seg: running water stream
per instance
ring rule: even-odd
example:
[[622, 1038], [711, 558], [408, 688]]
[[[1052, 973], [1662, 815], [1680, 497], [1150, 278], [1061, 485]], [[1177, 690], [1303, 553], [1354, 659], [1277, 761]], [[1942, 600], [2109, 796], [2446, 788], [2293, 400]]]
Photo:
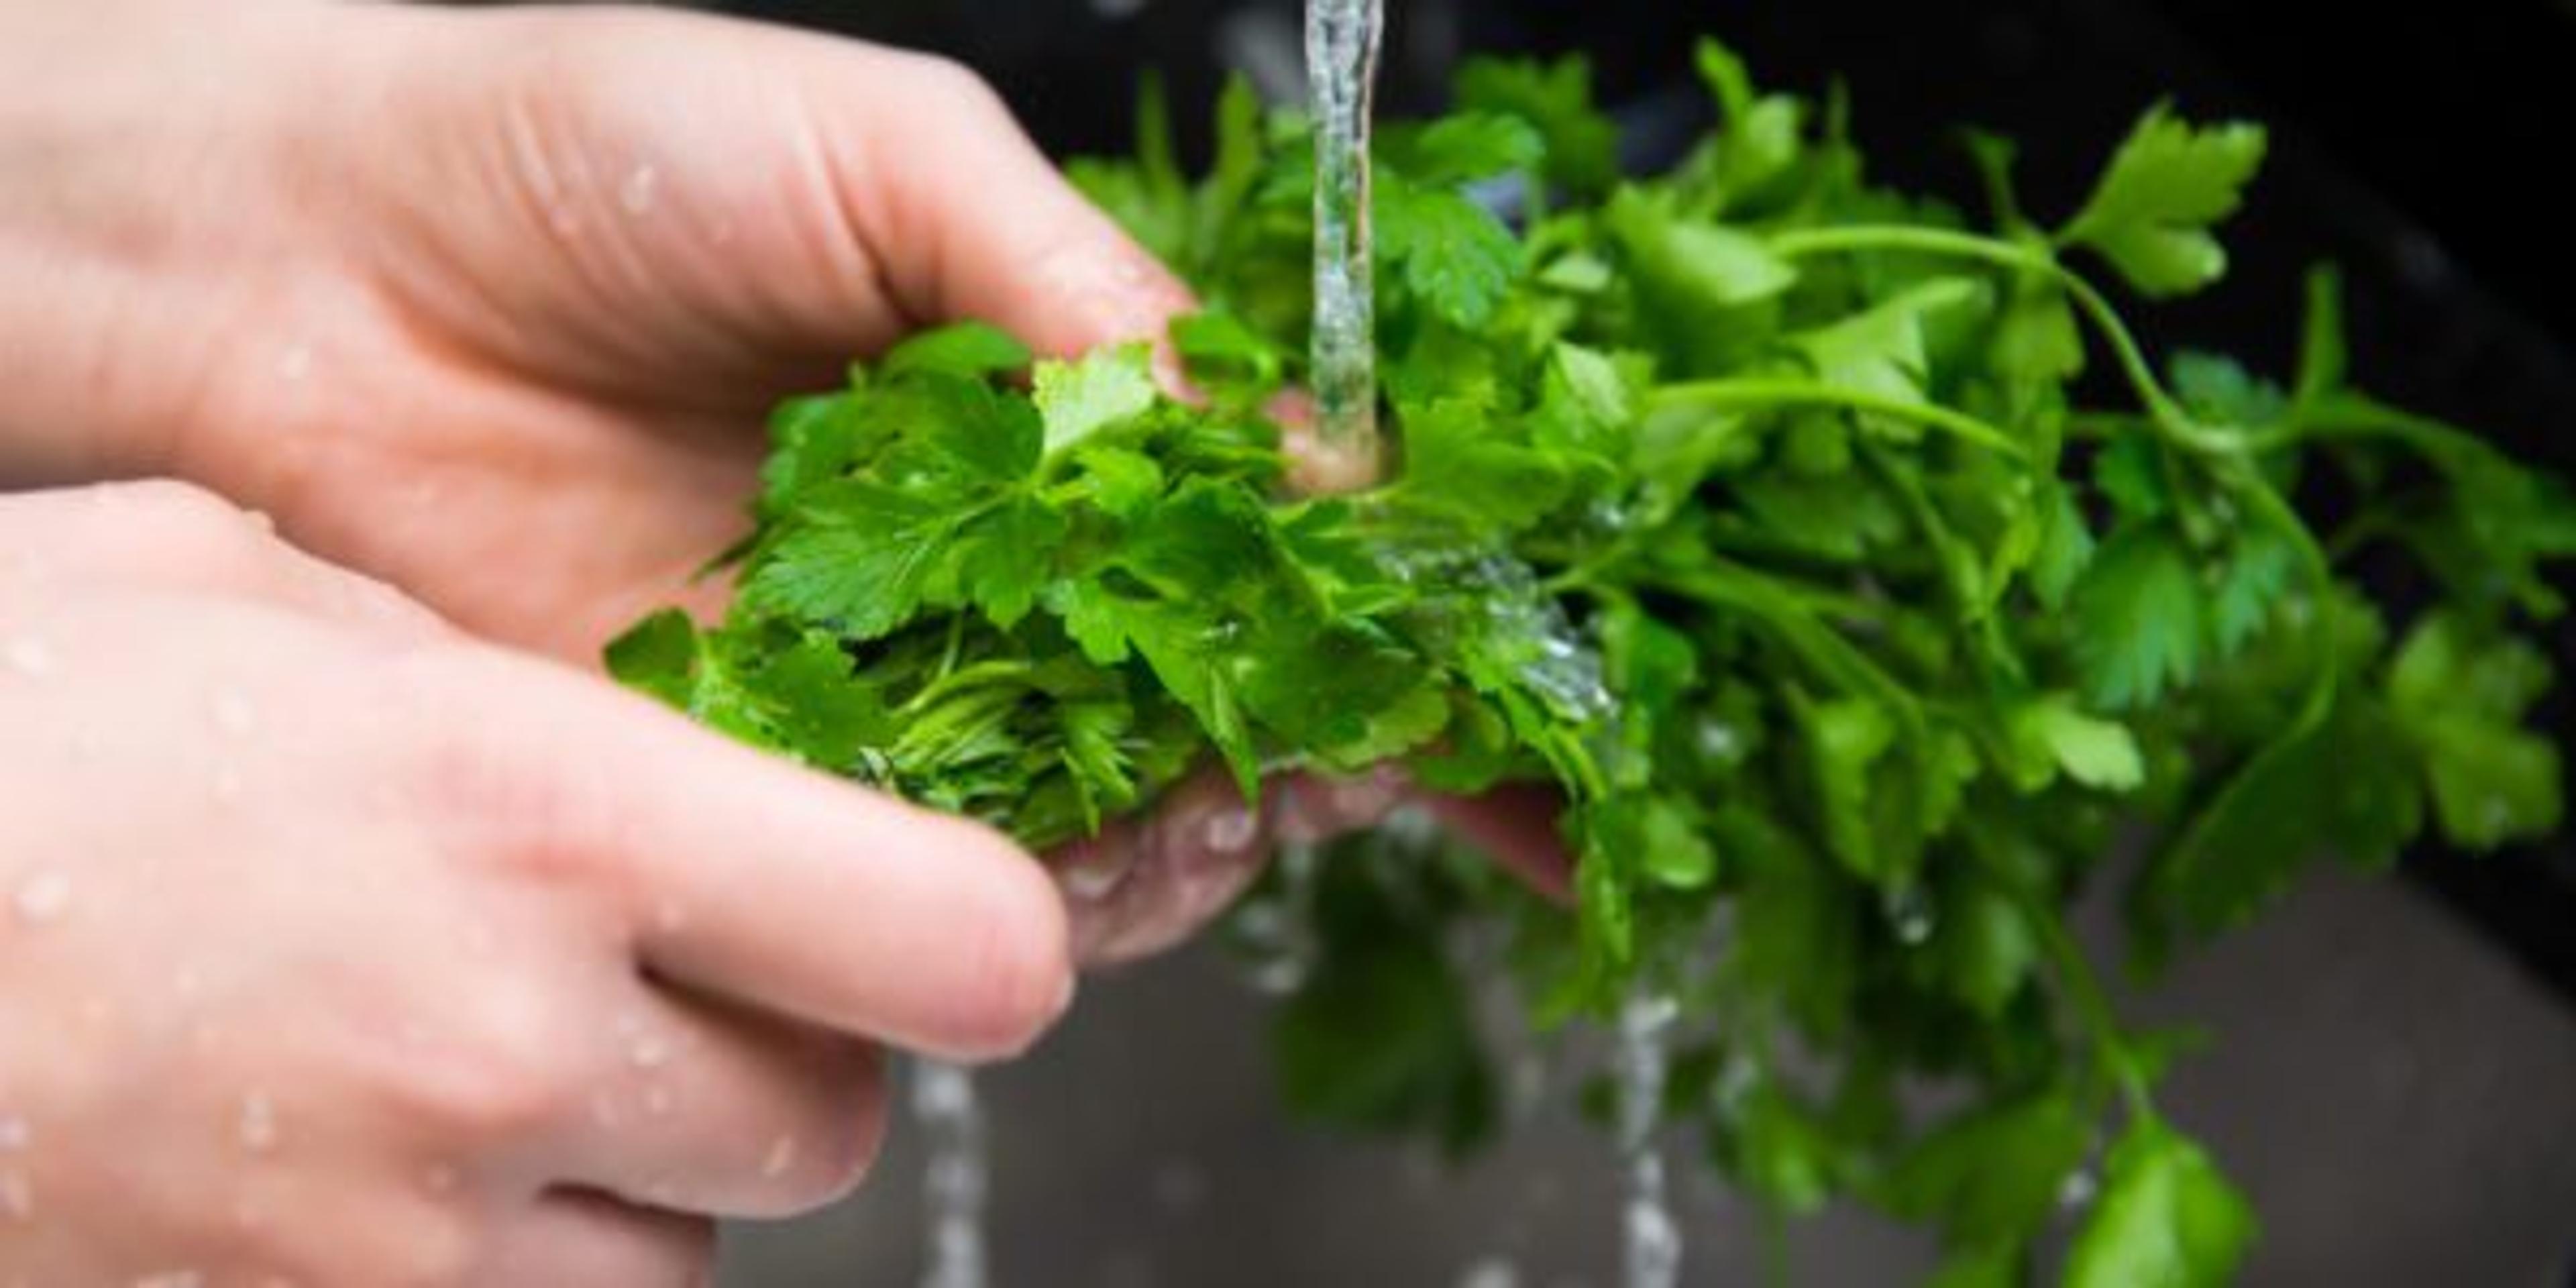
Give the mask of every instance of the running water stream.
[[926, 1241], [922, 1288], [985, 1288], [989, 1280], [985, 1218], [988, 1171], [984, 1121], [971, 1074], [956, 1066], [926, 1060], [916, 1063], [910, 1101], [914, 1118], [922, 1130], [927, 1159], [924, 1171], [923, 1194]]
[[1370, 223], [1372, 103], [1384, 20], [1383, 0], [1308, 0], [1306, 45], [1315, 157], [1315, 251], [1310, 384], [1323, 443], [1356, 459], [1373, 459], [1376, 432], [1375, 301]]
[[1660, 1121], [1666, 1080], [1668, 1032], [1678, 1013], [1672, 998], [1641, 994], [1628, 1000], [1618, 1018], [1614, 1060], [1618, 1090], [1618, 1139], [1625, 1170], [1622, 1227], [1623, 1283], [1626, 1288], [1672, 1288], [1679, 1283], [1682, 1244], [1669, 1199], [1664, 1159], [1654, 1138]]

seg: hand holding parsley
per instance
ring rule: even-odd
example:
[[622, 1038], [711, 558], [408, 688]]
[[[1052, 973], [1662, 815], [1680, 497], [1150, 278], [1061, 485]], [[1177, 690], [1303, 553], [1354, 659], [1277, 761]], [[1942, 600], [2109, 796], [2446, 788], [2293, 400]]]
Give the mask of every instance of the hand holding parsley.
[[1050, 1026], [1072, 993], [1067, 928], [1053, 884], [1003, 837], [761, 758], [582, 674], [475, 642], [389, 589], [301, 555], [244, 512], [189, 486], [153, 483], [0, 495], [0, 1267], [30, 1283], [682, 1284], [710, 1273], [714, 1216], [784, 1216], [845, 1194], [870, 1165], [887, 1104], [880, 1040], [969, 1060], [1014, 1055]]
[[[1189, 294], [1039, 157], [990, 90], [954, 64], [852, 42], [677, 13], [512, 9], [472, 12], [251, 0], [202, 33], [202, 8], [168, 0], [16, 6], [7, 17], [19, 146], [0, 161], [0, 263], [32, 264], [1, 297], [0, 479], [20, 483], [177, 474], [267, 513], [303, 548], [391, 582], [481, 636], [588, 664], [615, 629], [680, 585], [733, 535], [760, 456], [757, 427], [768, 405], [929, 322], [980, 318], [1057, 354], [1159, 333]], [[1083, 941], [1135, 954], [1198, 928], [1190, 914], [1256, 874], [1267, 834], [1216, 852], [1196, 814], [1123, 843], [1090, 847], [1075, 879]], [[702, 612], [722, 602], [712, 582], [690, 592]]]

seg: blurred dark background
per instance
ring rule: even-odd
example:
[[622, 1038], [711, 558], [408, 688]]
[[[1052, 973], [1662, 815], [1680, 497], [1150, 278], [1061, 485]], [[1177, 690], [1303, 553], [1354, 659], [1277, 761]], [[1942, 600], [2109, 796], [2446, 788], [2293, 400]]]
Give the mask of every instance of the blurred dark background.
[[[1384, 108], [1428, 111], [1465, 51], [1586, 52], [1645, 166], [1673, 156], [1706, 118], [1688, 66], [1694, 36], [1720, 34], [1770, 83], [1813, 91], [1839, 79], [1853, 90], [1857, 132], [1881, 179], [1970, 200], [1975, 192], [1951, 131], [1971, 123], [2021, 140], [2025, 199], [2041, 215], [2071, 210], [2101, 159], [2146, 103], [2169, 95], [2191, 116], [2252, 115], [2275, 129], [2268, 174], [2227, 237], [2236, 266], [2220, 291], [2151, 316], [2151, 340], [2208, 345], [2286, 369], [2295, 334], [2300, 275], [2318, 259], [2346, 267], [2357, 378], [2383, 396], [2467, 424], [2576, 475], [2576, 225], [2561, 187], [2576, 118], [2576, 0], [2470, 0], [2399, 7], [2214, 0], [1734, 0], [1394, 0]], [[2250, 1186], [2268, 1221], [2248, 1282], [2289, 1285], [2576, 1285], [2576, 851], [2565, 842], [2503, 856], [2413, 855], [2401, 885], [2331, 877], [2140, 999], [2143, 1010], [2205, 1022], [2219, 1043], [2176, 1075], [2176, 1109]], [[1322, 1139], [1279, 1122], [1263, 1072], [1257, 1003], [1204, 952], [1097, 987], [1071, 1026], [1034, 1060], [986, 1079], [1000, 1115], [995, 1225], [1000, 1286], [1377, 1283], [1563, 1288], [1608, 1282], [1616, 1212], [1598, 1141], [1557, 1114], [1539, 1113], [1504, 1154], [1458, 1176], [1402, 1151]], [[1277, 98], [1299, 89], [1299, 5], [1285, 0], [731, 0], [716, 7], [949, 52], [993, 78], [1052, 152], [1122, 151], [1140, 71], [1167, 77], [1190, 145], [1220, 77], [1240, 70]], [[906, 1281], [917, 1261], [911, 1146], [899, 1138], [885, 1180], [847, 1210], [735, 1243], [728, 1281], [754, 1288]], [[1844, 1212], [1791, 1236], [1796, 1283], [1906, 1283], [1928, 1262], [1922, 1239]], [[1691, 1284], [1754, 1282], [1767, 1252], [1758, 1219], [1715, 1188], [1693, 1184], [1686, 1201]], [[2576, 674], [2576, 627], [2551, 635], [2562, 676]], [[2572, 727], [2564, 695], [2544, 718]]]

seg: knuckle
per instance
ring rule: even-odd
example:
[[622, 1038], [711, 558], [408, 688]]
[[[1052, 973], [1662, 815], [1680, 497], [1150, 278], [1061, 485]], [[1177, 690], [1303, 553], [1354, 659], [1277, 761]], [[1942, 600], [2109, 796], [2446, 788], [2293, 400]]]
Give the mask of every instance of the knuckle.
[[598, 858], [630, 851], [635, 820], [606, 764], [572, 744], [578, 736], [560, 720], [482, 717], [496, 695], [510, 688], [470, 656], [472, 650], [431, 646], [385, 661], [380, 679], [384, 705], [395, 722], [400, 774], [410, 798], [466, 851], [505, 867], [509, 873], [545, 885], [595, 884], [615, 871]]
[[944, 55], [921, 53], [907, 55], [913, 76], [919, 81], [923, 92], [939, 103], [944, 112], [983, 115], [1010, 115], [1001, 95], [984, 76], [965, 63]]
[[394, 1093], [396, 1111], [436, 1135], [469, 1143], [512, 1140], [559, 1125], [575, 1112], [582, 1092], [563, 1026], [529, 988], [501, 980], [477, 990], [476, 1000], [451, 1029], [405, 1060]]

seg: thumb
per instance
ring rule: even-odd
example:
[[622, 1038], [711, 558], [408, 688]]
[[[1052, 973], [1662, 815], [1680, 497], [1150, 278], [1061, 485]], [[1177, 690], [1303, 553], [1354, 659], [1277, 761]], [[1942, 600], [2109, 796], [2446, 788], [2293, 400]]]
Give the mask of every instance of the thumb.
[[942, 59], [846, 45], [817, 51], [873, 62], [873, 75], [830, 56], [810, 58], [807, 92], [820, 119], [857, 151], [853, 163], [835, 167], [840, 198], [900, 309], [916, 323], [980, 320], [1012, 333], [1042, 353], [1063, 356], [1121, 340], [1160, 340], [1171, 317], [1194, 307], [1190, 292], [1152, 256], [1069, 184], [1026, 135], [999, 96], [971, 70]]

